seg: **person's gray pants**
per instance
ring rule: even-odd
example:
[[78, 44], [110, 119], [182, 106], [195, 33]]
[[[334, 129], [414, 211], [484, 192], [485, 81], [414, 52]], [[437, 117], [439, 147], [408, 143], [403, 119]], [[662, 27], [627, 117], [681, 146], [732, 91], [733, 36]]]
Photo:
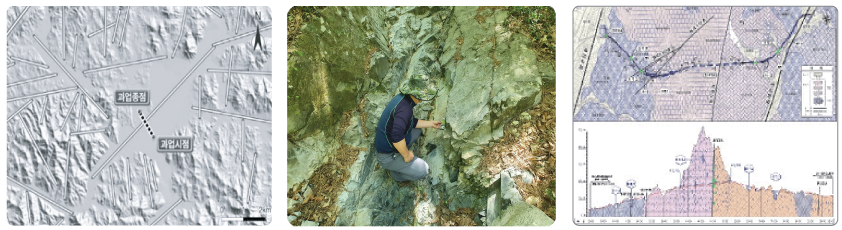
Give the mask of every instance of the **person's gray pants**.
[[[429, 166], [424, 160], [419, 158], [416, 155], [409, 163], [405, 162], [399, 152], [398, 152], [384, 154], [379, 152], [376, 157], [381, 166], [386, 169], [391, 171], [392, 176], [397, 182], [410, 180], [414, 181], [423, 179], [429, 174]], [[421, 133], [421, 130], [417, 128], [413, 128], [411, 132], [408, 136], [407, 149], [417, 140]]]

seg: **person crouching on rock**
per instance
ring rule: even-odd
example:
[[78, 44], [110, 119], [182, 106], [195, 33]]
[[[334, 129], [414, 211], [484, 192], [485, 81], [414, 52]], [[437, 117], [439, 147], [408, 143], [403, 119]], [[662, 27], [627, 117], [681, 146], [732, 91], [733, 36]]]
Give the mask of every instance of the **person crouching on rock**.
[[[378, 123], [375, 140], [376, 149], [379, 153], [376, 157], [381, 166], [388, 170], [389, 175], [398, 182], [410, 180], [411, 181], [424, 179], [429, 173], [429, 166], [425, 161], [415, 156], [409, 148], [418, 138], [422, 132], [420, 128], [441, 128], [442, 121], [429, 121], [416, 119], [413, 114], [413, 107], [423, 101], [430, 101], [435, 97], [438, 91], [430, 79], [425, 75], [413, 75], [402, 82], [399, 93], [391, 100], [382, 113]], [[399, 154], [402, 159], [397, 158]]]

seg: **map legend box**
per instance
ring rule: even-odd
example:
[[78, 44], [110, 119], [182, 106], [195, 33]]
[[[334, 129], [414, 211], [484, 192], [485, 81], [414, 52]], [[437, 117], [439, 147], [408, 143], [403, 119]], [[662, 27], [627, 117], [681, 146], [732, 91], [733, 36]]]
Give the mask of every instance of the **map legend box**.
[[802, 104], [801, 117], [833, 117], [832, 111], [834, 94], [833, 93], [833, 66], [802, 66], [801, 70], [802, 74], [802, 89], [801, 100]]

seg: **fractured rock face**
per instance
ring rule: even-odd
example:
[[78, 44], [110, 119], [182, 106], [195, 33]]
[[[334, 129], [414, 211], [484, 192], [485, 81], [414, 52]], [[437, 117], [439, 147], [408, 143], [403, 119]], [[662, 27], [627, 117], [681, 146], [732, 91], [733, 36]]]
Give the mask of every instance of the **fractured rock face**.
[[367, 144], [364, 138], [363, 131], [360, 122], [360, 115], [356, 112], [354, 112], [349, 125], [345, 132], [341, 138], [344, 144], [359, 148], [365, 147]]
[[520, 201], [524, 201], [517, 189], [517, 185], [508, 172], [504, 171], [501, 175], [501, 195], [503, 202], [503, 206], [504, 210], [508, 205]]
[[291, 188], [293, 185], [305, 180], [321, 165], [332, 155], [335, 154], [339, 146], [336, 141], [324, 142], [329, 139], [325, 138], [323, 133], [319, 133], [319, 134], [306, 138], [295, 145], [290, 144], [290, 150], [288, 153], [287, 165], [288, 163], [288, 178], [287, 189]]

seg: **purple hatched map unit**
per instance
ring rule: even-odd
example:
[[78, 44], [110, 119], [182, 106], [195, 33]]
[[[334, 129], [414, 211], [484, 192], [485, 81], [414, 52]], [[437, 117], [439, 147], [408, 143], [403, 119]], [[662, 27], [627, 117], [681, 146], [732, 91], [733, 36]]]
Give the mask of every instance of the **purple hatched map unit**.
[[[574, 88], [574, 121], [836, 121], [836, 59], [836, 44], [837, 12], [834, 7], [609, 7], [597, 26], [577, 28], [593, 30], [595, 40], [581, 39], [599, 45], [595, 55], [588, 57], [593, 64], [586, 71], [580, 88]], [[802, 116], [802, 70], [803, 66], [827, 66], [833, 69], [828, 78], [828, 112], [820, 116]]]

